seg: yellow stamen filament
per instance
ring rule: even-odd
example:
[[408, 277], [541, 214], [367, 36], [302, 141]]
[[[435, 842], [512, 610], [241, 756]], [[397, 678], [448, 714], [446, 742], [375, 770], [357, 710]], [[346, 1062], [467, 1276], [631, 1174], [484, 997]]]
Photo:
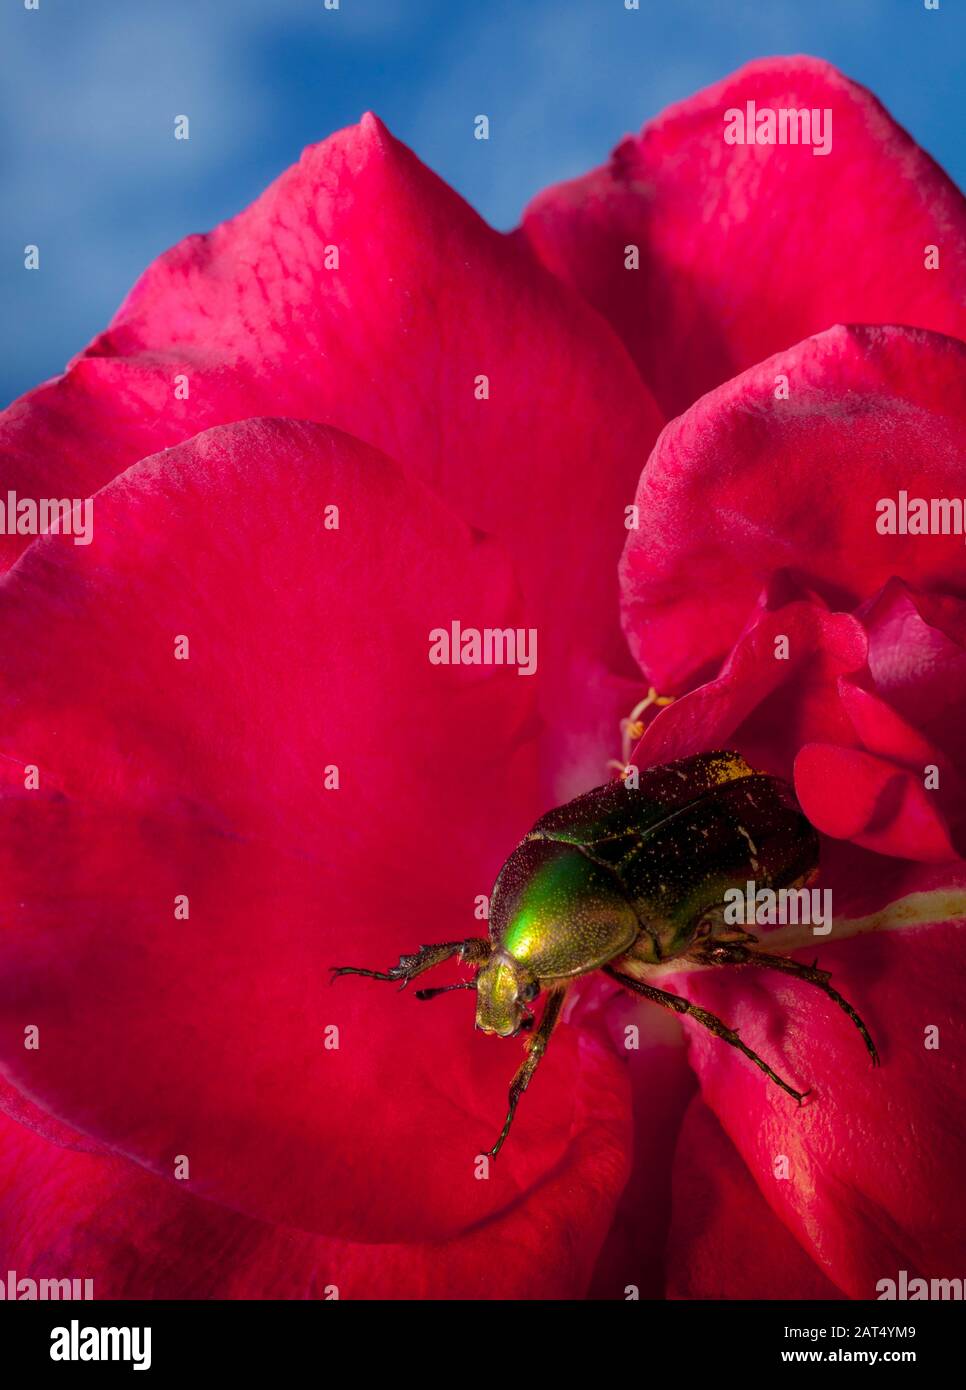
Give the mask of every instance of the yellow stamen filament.
[[646, 725], [640, 716], [651, 707], [663, 707], [672, 703], [676, 697], [659, 695], [653, 686], [648, 689], [647, 694], [634, 708], [628, 717], [620, 721], [622, 761], [608, 760], [607, 769], [615, 769], [621, 773], [622, 778], [626, 778], [632, 747], [643, 735]]

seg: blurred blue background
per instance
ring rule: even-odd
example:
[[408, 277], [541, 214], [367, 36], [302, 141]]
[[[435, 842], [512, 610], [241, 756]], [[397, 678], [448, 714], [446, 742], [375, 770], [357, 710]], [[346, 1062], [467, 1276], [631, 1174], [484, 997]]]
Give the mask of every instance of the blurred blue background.
[[[509, 228], [537, 189], [600, 163], [620, 137], [659, 110], [759, 55], [804, 52], [827, 58], [875, 91], [897, 118], [961, 185], [964, 181], [962, 56], [966, 42], [964, 0], [940, 0], [939, 11], [927, 11], [922, 0], [643, 0], [637, 13], [615, 0], [343, 0], [338, 11], [326, 11], [322, 0], [41, 0], [38, 12], [25, 10], [23, 0], [0, 0], [0, 306], [0, 405], [55, 372], [103, 326], [143, 268], [163, 248], [240, 210], [308, 144], [372, 110], [494, 224]], [[472, 139], [472, 119], [482, 111], [492, 120], [489, 143]], [[42, 248], [39, 273], [23, 270], [23, 247], [31, 242]], [[174, 141], [174, 116], [190, 116], [191, 141]]]

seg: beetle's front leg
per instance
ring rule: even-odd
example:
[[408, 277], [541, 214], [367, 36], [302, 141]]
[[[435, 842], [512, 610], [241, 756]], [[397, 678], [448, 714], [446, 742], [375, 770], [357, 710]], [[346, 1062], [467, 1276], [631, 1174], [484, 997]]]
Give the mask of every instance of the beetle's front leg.
[[355, 967], [332, 967], [332, 981], [342, 975], [355, 974], [386, 981], [399, 981], [401, 990], [412, 979], [457, 954], [464, 962], [479, 964], [485, 961], [491, 952], [491, 942], [484, 938], [471, 938], [466, 940], [419, 946], [417, 951], [401, 956], [398, 964], [385, 972]]
[[495, 1144], [487, 1153], [495, 1159], [509, 1132], [519, 1100], [529, 1084], [539, 1062], [546, 1051], [551, 1035], [558, 1020], [568, 987], [564, 986], [549, 992], [539, 1026], [527, 1042], [525, 1058], [514, 1077], [509, 1090], [509, 1109], [504, 1126]]

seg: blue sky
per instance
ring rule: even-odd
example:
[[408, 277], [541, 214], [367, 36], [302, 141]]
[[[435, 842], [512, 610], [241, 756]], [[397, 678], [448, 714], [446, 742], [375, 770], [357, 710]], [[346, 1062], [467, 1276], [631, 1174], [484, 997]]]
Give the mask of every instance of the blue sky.
[[[321, 0], [39, 0], [39, 11], [25, 11], [23, 0], [0, 0], [0, 303], [4, 328], [0, 345], [0, 405], [60, 369], [106, 322], [142, 269], [165, 247], [240, 210], [309, 143], [373, 110], [495, 225], [509, 228], [537, 189], [599, 163], [621, 136], [667, 105], [758, 56], [802, 51], [826, 58], [869, 87], [963, 186], [965, 3], [941, 0], [939, 11], [927, 11], [923, 0], [642, 0], [639, 12], [627, 12], [622, 0], [346, 0], [329, 12]], [[491, 116], [490, 142], [472, 139], [472, 118], [480, 111]], [[23, 270], [23, 246], [41, 246], [41, 271]], [[191, 141], [173, 140], [174, 115], [190, 115]]]

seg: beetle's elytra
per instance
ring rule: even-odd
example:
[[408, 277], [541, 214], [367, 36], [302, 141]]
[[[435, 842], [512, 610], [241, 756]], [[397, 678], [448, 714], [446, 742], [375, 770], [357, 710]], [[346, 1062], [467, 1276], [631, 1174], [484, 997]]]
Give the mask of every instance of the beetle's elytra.
[[[820, 988], [848, 1014], [861, 1034], [875, 1066], [879, 1060], [870, 1035], [854, 1009], [830, 986], [828, 972], [758, 949], [756, 936], [725, 922], [720, 909], [727, 891], [751, 881], [774, 890], [802, 886], [818, 868], [819, 838], [797, 804], [791, 787], [780, 779], [754, 772], [738, 753], [721, 751], [696, 755], [642, 772], [636, 788], [620, 780], [603, 785], [544, 815], [503, 864], [490, 901], [489, 937], [422, 946], [386, 972], [338, 966], [333, 975], [359, 974], [404, 984], [454, 954], [477, 968], [474, 978], [455, 985], [417, 991], [417, 999], [428, 999], [457, 988], [477, 991], [476, 1027], [502, 1037], [529, 1031], [525, 1058], [511, 1084], [506, 1122], [490, 1153], [495, 1156], [506, 1138], [519, 1100], [547, 1047], [570, 984], [579, 977], [601, 969], [623, 986], [660, 1005], [688, 1015], [748, 1057], [775, 1083], [800, 1102], [806, 1093], [792, 1089], [720, 1019], [686, 999], [647, 983], [647, 967], [682, 958], [713, 966], [756, 966], [781, 971]], [[530, 1005], [545, 990], [548, 996], [536, 1030]]]

